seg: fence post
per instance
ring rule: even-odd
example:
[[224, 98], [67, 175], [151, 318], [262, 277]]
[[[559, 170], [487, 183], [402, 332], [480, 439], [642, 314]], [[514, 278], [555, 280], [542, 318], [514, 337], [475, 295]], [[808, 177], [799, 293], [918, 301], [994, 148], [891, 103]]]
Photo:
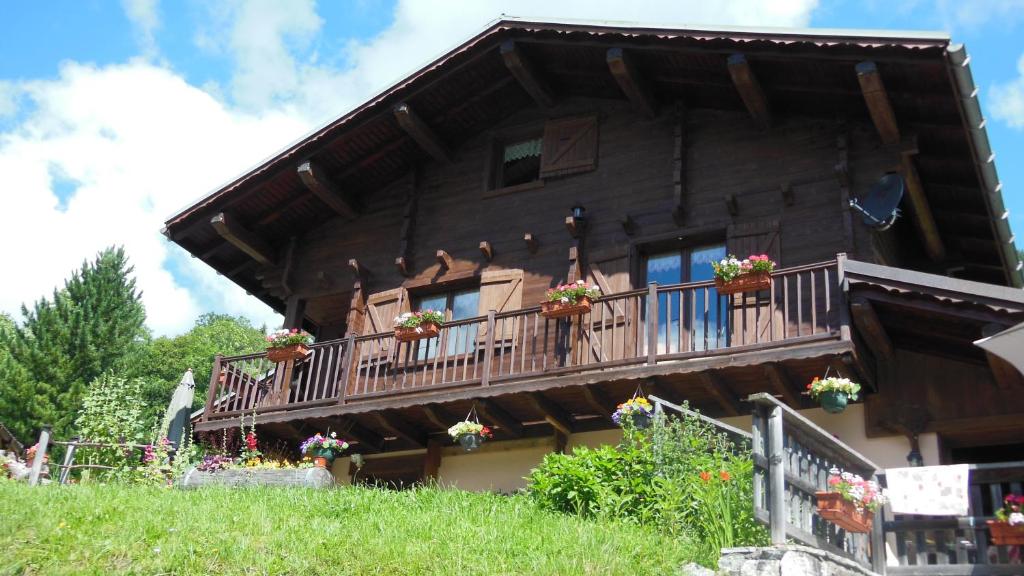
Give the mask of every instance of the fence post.
[[[873, 572], [882, 575], [886, 574], [887, 561], [886, 556], [884, 528], [885, 519], [884, 506], [879, 506], [876, 512], [870, 535], [871, 561], [871, 567]], [[878, 475], [873, 475], [872, 480], [878, 482]]]
[[657, 360], [658, 318], [658, 305], [657, 282], [651, 282], [648, 286], [646, 324], [647, 323], [648, 348], [647, 350], [648, 360], [648, 364], [656, 364]]
[[355, 344], [355, 334], [351, 331], [346, 339], [345, 348], [345, 353], [343, 357], [343, 365], [340, 383], [339, 398], [338, 404], [346, 404], [347, 390], [351, 374]]
[[768, 416], [769, 499], [769, 525], [772, 545], [782, 545], [786, 543], [786, 525], [787, 521], [785, 491], [784, 449], [783, 412], [781, 406], [773, 406], [770, 410]]
[[837, 254], [837, 272], [839, 319], [840, 338], [848, 342], [851, 338], [850, 317], [850, 311], [848, 303], [848, 294], [849, 286], [846, 276], [846, 262], [847, 256], [844, 252]]
[[765, 474], [762, 468], [756, 465], [759, 456], [763, 462], [768, 460], [766, 450], [766, 427], [764, 409], [759, 405], [755, 404], [752, 420], [751, 452], [755, 459], [755, 466], [753, 474], [753, 484], [752, 495], [755, 512], [766, 508], [766, 504], [764, 500]]
[[215, 357], [208, 390], [206, 406], [203, 412], [202, 419], [204, 422], [209, 420], [211, 411], [212, 411], [218, 383], [221, 372], [223, 355], [217, 354]]
[[64, 462], [59, 475], [59, 484], [66, 484], [70, 474], [70, 468], [74, 462], [74, 454], [77, 446], [77, 442], [80, 441], [80, 437], [73, 437], [66, 447], [67, 450], [65, 456]]
[[44, 425], [40, 433], [39, 439], [31, 468], [29, 479], [29, 485], [34, 486], [38, 485], [43, 463], [46, 457], [47, 452], [50, 439], [51, 429], [50, 425]]
[[486, 330], [485, 345], [482, 374], [481, 379], [481, 386], [489, 386], [490, 374], [491, 374], [494, 344], [495, 340], [494, 333], [496, 327], [495, 310], [489, 310], [487, 314], [486, 323]]

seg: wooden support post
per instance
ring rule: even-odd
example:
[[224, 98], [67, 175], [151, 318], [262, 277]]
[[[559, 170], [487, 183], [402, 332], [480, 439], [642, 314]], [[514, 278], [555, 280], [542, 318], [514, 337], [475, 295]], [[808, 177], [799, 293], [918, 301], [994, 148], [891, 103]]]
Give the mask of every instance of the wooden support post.
[[555, 101], [553, 93], [548, 85], [538, 73], [532, 63], [522, 52], [517, 44], [512, 40], [508, 40], [501, 44], [500, 50], [504, 63], [512, 75], [520, 85], [541, 108], [553, 108]]
[[66, 452], [63, 465], [60, 470], [59, 477], [59, 484], [67, 484], [70, 476], [71, 467], [74, 463], [74, 455], [77, 447], [77, 443], [81, 439], [78, 437], [74, 437], [66, 446]]
[[574, 282], [582, 277], [581, 271], [582, 265], [581, 267], [580, 247], [581, 243], [578, 238], [573, 245], [569, 249], [568, 257], [569, 263], [569, 268], [567, 276], [567, 282], [570, 283]]
[[298, 237], [292, 236], [289, 240], [285, 253], [284, 265], [281, 274], [280, 283], [283, 291], [286, 296], [290, 296], [294, 293], [291, 287], [291, 276], [293, 268], [295, 253], [298, 243]]
[[925, 252], [932, 261], [941, 262], [946, 258], [946, 250], [939, 231], [925, 191], [911, 154], [902, 154], [901, 171], [906, 183], [907, 198], [911, 209], [911, 214], [916, 228], [924, 246]]
[[539, 392], [533, 392], [526, 395], [527, 398], [532, 405], [556, 431], [568, 436], [572, 434], [572, 419], [569, 413]]
[[730, 216], [735, 217], [739, 214], [739, 209], [737, 197], [735, 194], [728, 194], [725, 198], [725, 204], [728, 212]]
[[[991, 353], [986, 351], [986, 357], [996, 385], [1000, 388], [1006, 390], [1024, 387], [1024, 376], [1015, 367], [1005, 360]], [[986, 325], [982, 329], [982, 337], [989, 337], [1006, 330], [1006, 326], [998, 324], [991, 323]]]
[[878, 316], [869, 300], [862, 297], [857, 297], [852, 299], [850, 304], [852, 319], [861, 336], [868, 345], [879, 362], [892, 362], [895, 357], [893, 346]]
[[494, 254], [493, 248], [490, 242], [486, 241], [480, 241], [479, 248], [483, 256], [487, 262], [491, 262], [493, 260]]
[[523, 427], [521, 423], [502, 409], [491, 400], [479, 399], [477, 402], [477, 410], [483, 419], [502, 430], [502, 431], [515, 438], [521, 437], [523, 433]]
[[565, 219], [565, 225], [567, 230], [572, 238], [579, 238], [585, 232], [586, 223], [572, 216], [567, 216]]
[[350, 221], [358, 218], [358, 211], [355, 207], [352, 199], [342, 192], [340, 188], [324, 174], [320, 166], [311, 160], [301, 163], [297, 170], [299, 176], [305, 187], [339, 216]]
[[657, 363], [658, 336], [658, 305], [657, 282], [650, 282], [648, 286], [647, 304], [646, 308], [647, 346], [648, 364], [653, 365]]
[[423, 472], [423, 479], [429, 482], [433, 482], [437, 480], [442, 457], [441, 442], [435, 439], [428, 439], [427, 441]]
[[52, 428], [48, 425], [44, 425], [41, 430], [34, 457], [31, 466], [29, 480], [29, 486], [35, 486], [39, 484], [43, 466], [47, 456]]
[[400, 240], [398, 256], [395, 261], [396, 266], [401, 276], [407, 276], [411, 274], [408, 264], [416, 218], [419, 194], [420, 170], [418, 166], [412, 172], [410, 185], [406, 200], [405, 210], [400, 231]]
[[749, 113], [758, 127], [762, 130], [768, 130], [771, 125], [771, 114], [767, 100], [759, 82], [744, 54], [737, 53], [729, 56], [727, 60], [728, 69], [734, 84]]
[[481, 379], [481, 386], [489, 386], [489, 381], [491, 375], [495, 341], [496, 319], [496, 310], [489, 310], [486, 319], [486, 329], [485, 346]]
[[569, 436], [557, 429], [555, 429], [553, 437], [554, 437], [554, 451], [557, 453], [564, 454], [568, 444]]
[[452, 258], [446, 251], [442, 250], [437, 250], [435, 256], [437, 261], [440, 265], [442, 269], [447, 271], [452, 269], [454, 263]]
[[837, 137], [837, 161], [834, 167], [834, 171], [839, 185], [839, 199], [843, 225], [843, 246], [847, 253], [853, 253], [855, 246], [854, 239], [853, 218], [850, 206], [850, 187], [848, 143], [849, 139], [845, 123], [841, 122], [838, 128], [839, 133]]
[[787, 519], [785, 485], [783, 411], [781, 406], [770, 407], [767, 420], [768, 436], [769, 490], [769, 528], [772, 545], [786, 545], [786, 527]]
[[532, 254], [536, 254], [539, 246], [539, 243], [536, 237], [531, 233], [526, 233], [524, 236], [524, 241], [527, 247], [528, 251]]
[[204, 422], [208, 421], [215, 401], [220, 377], [222, 372], [222, 365], [223, 355], [217, 353], [215, 356], [208, 388], [207, 399], [201, 420]]
[[304, 313], [306, 304], [306, 300], [295, 295], [287, 299], [283, 328], [290, 329], [302, 329], [304, 317]]
[[342, 372], [338, 385], [339, 389], [338, 394], [338, 403], [344, 405], [347, 401], [348, 388], [351, 378], [351, 374], [356, 343], [355, 340], [355, 332], [349, 331], [346, 341], [342, 367]]
[[[880, 506], [876, 511], [870, 534], [871, 564], [872, 571], [877, 574], [886, 574], [887, 561], [886, 556], [885, 527], [886, 520], [885, 515], [885, 506]], [[872, 475], [871, 480], [878, 484], [878, 479], [877, 475]]]
[[260, 263], [266, 265], [274, 265], [276, 261], [276, 253], [264, 240], [248, 230], [238, 223], [230, 216], [225, 213], [221, 212], [211, 218], [210, 224], [222, 238]]
[[607, 65], [620, 88], [636, 111], [649, 118], [654, 118], [656, 114], [656, 103], [648, 84], [636, 69], [629, 54], [621, 48], [610, 48], [606, 54]]
[[412, 109], [408, 104], [403, 102], [394, 107], [393, 111], [400, 127], [425, 151], [438, 162], [447, 163], [451, 161], [451, 154], [445, 143], [441, 139]]
[[800, 409], [803, 404], [801, 398], [783, 366], [776, 363], [768, 363], [764, 367], [766, 377], [772, 385], [775, 390], [792, 409]]
[[752, 421], [752, 429], [751, 450], [755, 463], [753, 474], [753, 487], [752, 491], [753, 507], [755, 514], [767, 506], [764, 499], [766, 484], [766, 474], [762, 467], [756, 465], [760, 457], [767, 461], [767, 420], [764, 407], [755, 404]]
[[720, 405], [728, 416], [738, 416], [742, 414], [742, 410], [737, 399], [733, 395], [727, 388], [724, 382], [713, 373], [706, 371], [699, 373], [698, 376], [704, 388]]
[[685, 222], [685, 204], [687, 189], [687, 132], [686, 127], [687, 117], [686, 110], [681, 102], [677, 102], [675, 109], [676, 118], [673, 127], [674, 148], [673, 159], [673, 206], [672, 215], [676, 226], [682, 226]]
[[856, 72], [863, 96], [873, 122], [884, 144], [894, 144], [900, 141], [900, 132], [892, 106], [876, 64], [870, 61], [865, 61], [856, 65]]

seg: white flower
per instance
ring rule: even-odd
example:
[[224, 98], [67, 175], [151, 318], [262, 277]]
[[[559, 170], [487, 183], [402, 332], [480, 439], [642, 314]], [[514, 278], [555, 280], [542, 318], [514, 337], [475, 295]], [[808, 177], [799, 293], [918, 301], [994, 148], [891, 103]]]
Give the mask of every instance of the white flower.
[[569, 303], [569, 298], [564, 296], [560, 298], [560, 302], [563, 303]]
[[1024, 525], [1024, 513], [1015, 512], [1008, 515], [1008, 523], [1011, 525]]
[[577, 280], [576, 283], [577, 285], [581, 285], [581, 286], [585, 284], [586, 283], [582, 280]]
[[332, 437], [330, 438], [335, 438], [337, 437], [337, 433], [335, 432], [331, 432], [330, 436]]

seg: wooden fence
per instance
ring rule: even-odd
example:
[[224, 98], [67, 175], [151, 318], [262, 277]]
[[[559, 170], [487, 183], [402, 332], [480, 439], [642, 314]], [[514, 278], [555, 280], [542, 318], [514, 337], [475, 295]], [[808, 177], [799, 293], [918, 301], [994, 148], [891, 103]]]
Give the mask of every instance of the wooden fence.
[[[83, 470], [112, 470], [116, 469], [110, 466], [94, 464], [75, 464], [76, 451], [80, 448], [111, 448], [123, 450], [127, 453], [138, 451], [145, 451], [151, 445], [130, 443], [108, 443], [85, 441], [78, 439], [74, 439], [66, 441], [51, 440], [51, 427], [45, 425], [41, 432], [31, 467], [29, 479], [29, 485], [34, 486], [39, 484], [43, 474], [44, 465], [58, 470], [58, 483], [63, 484], [69, 483], [71, 471], [76, 469]], [[65, 446], [64, 460], [62, 464], [47, 464], [47, 457], [51, 446]]]

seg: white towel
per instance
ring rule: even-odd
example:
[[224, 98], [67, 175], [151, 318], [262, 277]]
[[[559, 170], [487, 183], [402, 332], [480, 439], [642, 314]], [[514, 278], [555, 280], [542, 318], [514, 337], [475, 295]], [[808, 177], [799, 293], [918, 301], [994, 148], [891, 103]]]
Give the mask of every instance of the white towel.
[[969, 509], [968, 491], [969, 465], [914, 467], [886, 469], [887, 492], [893, 513], [938, 516], [967, 516]]

